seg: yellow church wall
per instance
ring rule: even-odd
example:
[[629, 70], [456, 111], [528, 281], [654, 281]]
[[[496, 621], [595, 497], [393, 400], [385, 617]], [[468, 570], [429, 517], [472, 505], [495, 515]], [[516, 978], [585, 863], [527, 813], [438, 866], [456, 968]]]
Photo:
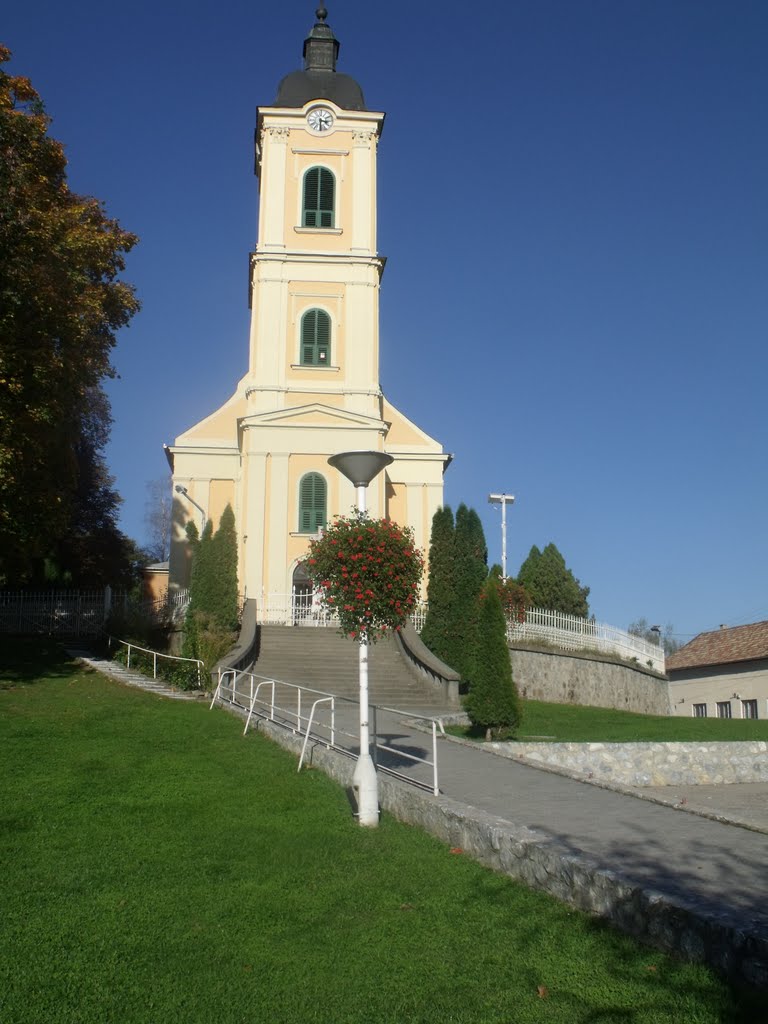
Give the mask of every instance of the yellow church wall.
[[407, 488], [405, 484], [391, 481], [388, 476], [386, 492], [387, 492], [386, 515], [395, 522], [402, 525], [408, 523], [407, 508]]
[[391, 425], [387, 437], [387, 443], [388, 447], [401, 446], [417, 446], [422, 449], [426, 443], [434, 450], [441, 450], [438, 444], [384, 398], [382, 410], [382, 417]]
[[209, 499], [208, 514], [214, 525], [214, 530], [218, 527], [224, 510], [229, 503], [235, 511], [235, 485], [234, 480], [224, 479], [211, 479], [209, 486]]
[[247, 401], [243, 391], [238, 390], [227, 402], [202, 420], [195, 424], [177, 438], [176, 445], [182, 445], [188, 442], [198, 442], [205, 441], [212, 443], [224, 441], [231, 444], [236, 443], [237, 433], [237, 420], [247, 412]]
[[[352, 220], [351, 192], [347, 182], [347, 171], [350, 151], [348, 133], [335, 132], [331, 139], [319, 141], [305, 131], [292, 131], [291, 135], [289, 165], [291, 172], [286, 182], [284, 218], [291, 236], [290, 247], [302, 250], [342, 253], [349, 251]], [[325, 167], [333, 173], [335, 180], [335, 223], [333, 228], [306, 228], [302, 226], [303, 181], [305, 173], [311, 168], [318, 166]]]
[[[285, 374], [288, 381], [317, 379], [332, 374], [331, 383], [338, 386], [339, 367], [343, 368], [345, 360], [345, 328], [344, 305], [346, 285], [335, 282], [308, 283], [292, 280], [288, 284], [289, 294], [288, 304], [289, 312], [288, 334], [285, 358]], [[322, 309], [329, 315], [331, 322], [330, 358], [326, 366], [305, 366], [301, 364], [301, 326], [303, 316], [311, 309]]]

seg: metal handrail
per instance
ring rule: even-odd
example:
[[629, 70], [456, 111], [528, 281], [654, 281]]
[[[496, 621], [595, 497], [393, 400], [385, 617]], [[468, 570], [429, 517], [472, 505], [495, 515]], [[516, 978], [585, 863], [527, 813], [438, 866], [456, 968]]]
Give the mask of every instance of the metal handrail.
[[[358, 756], [336, 742], [339, 736], [355, 741], [359, 739], [359, 735], [336, 727], [336, 701], [358, 706], [358, 702], [346, 697], [340, 697], [309, 687], [265, 677], [258, 677], [253, 673], [235, 669], [219, 669], [218, 681], [210, 706], [211, 710], [217, 700], [223, 700], [248, 712], [243, 735], [247, 733], [253, 714], [258, 714], [259, 693], [264, 686], [271, 686], [271, 699], [261, 701], [264, 707], [263, 716], [278, 725], [305, 736], [299, 763], [299, 771], [303, 765], [306, 748], [312, 734], [312, 727], [316, 720], [315, 712], [319, 704], [331, 703], [330, 738], [315, 733], [315, 738], [327, 747], [347, 756]], [[442, 737], [446, 734], [441, 718], [415, 714], [405, 710], [386, 706], [370, 705], [372, 729], [371, 733], [374, 761], [379, 770], [439, 796], [439, 783], [437, 750], [438, 726]], [[430, 722], [432, 739], [432, 758], [424, 758], [378, 741], [377, 711], [400, 715], [407, 719]], [[385, 751], [414, 763], [423, 764], [432, 768], [432, 786], [410, 777], [390, 766], [377, 764], [376, 751]], [[278, 705], [275, 699], [275, 689], [277, 685], [296, 692], [296, 710]], [[302, 694], [318, 695], [307, 717], [302, 713]], [[237, 685], [242, 676], [249, 677], [249, 695], [242, 694], [245, 704], [240, 700]], [[288, 719], [295, 720], [295, 726], [288, 725]], [[285, 719], [276, 718], [276, 712], [280, 712]], [[223, 691], [230, 691], [231, 697], [225, 697]], [[231, 676], [231, 686], [224, 681]]]
[[157, 679], [157, 658], [163, 658], [167, 660], [192, 663], [196, 664], [198, 684], [200, 684], [202, 670], [204, 663], [201, 659], [186, 658], [178, 656], [173, 656], [151, 650], [121, 639], [110, 636], [108, 638], [108, 647], [110, 647], [113, 641], [128, 647], [126, 666], [130, 670], [131, 649], [136, 650], [153, 656], [153, 679]]
[[305, 753], [310, 734], [316, 708], [319, 704], [330, 701], [331, 705], [331, 747], [335, 746], [335, 697], [320, 698], [314, 702], [308, 719], [305, 733], [305, 737], [298, 765], [297, 772], [300, 772], [302, 767]]

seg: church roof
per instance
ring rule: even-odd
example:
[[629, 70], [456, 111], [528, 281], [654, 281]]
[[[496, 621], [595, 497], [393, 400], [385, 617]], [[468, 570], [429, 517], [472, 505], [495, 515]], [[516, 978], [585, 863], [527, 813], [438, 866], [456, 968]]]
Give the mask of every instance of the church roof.
[[327, 11], [322, 2], [316, 12], [317, 21], [303, 44], [304, 70], [289, 73], [280, 81], [274, 107], [302, 108], [309, 100], [324, 98], [347, 110], [366, 110], [362, 89], [354, 78], [336, 71], [336, 63], [339, 51], [339, 44], [330, 26], [326, 24]]

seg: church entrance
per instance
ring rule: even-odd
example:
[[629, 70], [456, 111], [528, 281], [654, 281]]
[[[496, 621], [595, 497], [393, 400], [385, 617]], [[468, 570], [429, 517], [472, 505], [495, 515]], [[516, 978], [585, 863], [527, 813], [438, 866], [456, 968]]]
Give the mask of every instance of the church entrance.
[[299, 563], [294, 570], [292, 578], [291, 605], [291, 620], [294, 626], [311, 620], [313, 605], [313, 585], [306, 572], [303, 563]]

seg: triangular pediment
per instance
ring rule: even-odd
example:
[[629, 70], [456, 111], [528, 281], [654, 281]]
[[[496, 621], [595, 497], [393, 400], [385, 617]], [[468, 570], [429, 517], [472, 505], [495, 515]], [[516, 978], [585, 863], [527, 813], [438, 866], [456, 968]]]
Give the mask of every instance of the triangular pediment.
[[241, 427], [279, 426], [296, 427], [316, 427], [320, 428], [337, 427], [360, 427], [386, 433], [388, 426], [381, 419], [318, 403], [311, 403], [306, 405], [283, 408], [246, 416], [240, 420]]

